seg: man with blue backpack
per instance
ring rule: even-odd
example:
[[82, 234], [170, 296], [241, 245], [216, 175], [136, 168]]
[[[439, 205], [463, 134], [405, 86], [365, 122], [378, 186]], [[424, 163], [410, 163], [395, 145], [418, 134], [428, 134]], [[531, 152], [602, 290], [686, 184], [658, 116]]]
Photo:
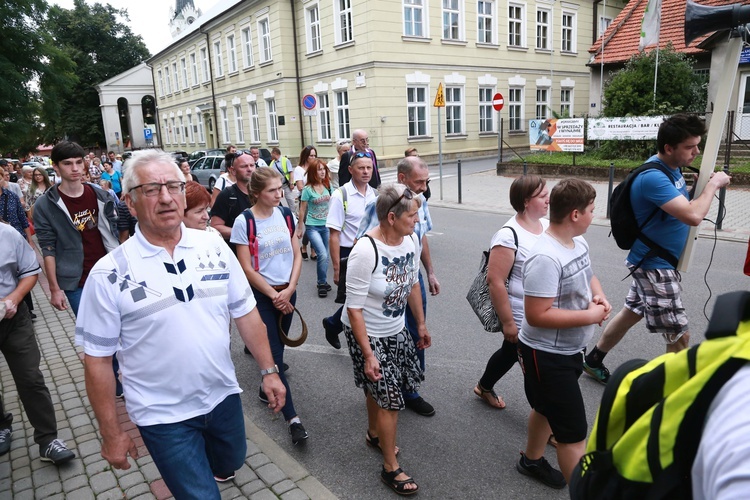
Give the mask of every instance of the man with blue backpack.
[[[691, 201], [681, 169], [690, 166], [700, 152], [699, 145], [706, 131], [705, 122], [696, 115], [678, 114], [663, 120], [657, 135], [658, 153], [629, 175], [612, 197], [612, 232], [621, 248], [630, 248], [626, 264], [633, 278], [623, 309], [607, 324], [596, 346], [585, 358], [584, 371], [602, 383], [607, 383], [610, 373], [603, 363], [604, 356], [623, 338], [627, 331], [645, 317], [648, 332], [663, 334], [668, 352], [677, 352], [688, 347], [689, 341], [688, 319], [681, 299], [681, 277], [676, 267], [687, 241], [690, 226], [698, 226], [707, 214], [715, 193], [730, 183], [730, 177], [722, 172], [714, 172], [701, 194]], [[625, 231], [632, 237], [625, 244], [619, 236]], [[628, 215], [632, 223], [628, 225]]]

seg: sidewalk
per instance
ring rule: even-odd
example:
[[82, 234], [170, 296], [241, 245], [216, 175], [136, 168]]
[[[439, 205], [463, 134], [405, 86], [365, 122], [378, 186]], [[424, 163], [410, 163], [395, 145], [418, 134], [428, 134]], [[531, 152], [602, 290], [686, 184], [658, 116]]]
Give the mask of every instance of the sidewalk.
[[[139, 457], [128, 470], [114, 470], [100, 455], [101, 442], [93, 411], [86, 396], [82, 355], [74, 344], [75, 321], [71, 311], [56, 311], [49, 303], [47, 277], [42, 273], [32, 293], [37, 316], [35, 328], [42, 356], [41, 367], [55, 407], [59, 436], [78, 457], [60, 467], [39, 460], [39, 450], [33, 439], [33, 429], [21, 407], [17, 392], [5, 359], [0, 356], [0, 389], [7, 409], [14, 417], [11, 451], [0, 458], [0, 498], [27, 499], [134, 499], [143, 500], [172, 498], [146, 448], [136, 427], [128, 418], [123, 401], [117, 403], [120, 422], [138, 445]], [[254, 500], [273, 500], [336, 499], [334, 495], [245, 416], [248, 452], [245, 462], [234, 480], [218, 485], [223, 499], [246, 498]]]

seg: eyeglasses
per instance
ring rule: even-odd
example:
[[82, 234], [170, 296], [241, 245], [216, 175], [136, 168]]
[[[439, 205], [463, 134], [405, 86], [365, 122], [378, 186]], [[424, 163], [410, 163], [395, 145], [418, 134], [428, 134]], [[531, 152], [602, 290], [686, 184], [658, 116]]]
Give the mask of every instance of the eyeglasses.
[[388, 208], [387, 213], [390, 213], [392, 210], [394, 208], [400, 203], [402, 199], [412, 200], [414, 196], [414, 195], [411, 190], [407, 189], [405, 189], [401, 196]]
[[179, 181], [171, 181], [164, 183], [147, 183], [133, 187], [131, 190], [140, 188], [145, 197], [154, 197], [159, 195], [163, 186], [166, 186], [168, 193], [174, 195], [184, 193], [186, 183]]
[[371, 153], [367, 152], [358, 152], [353, 156], [356, 158], [364, 158], [364, 157], [372, 159], [372, 157]]

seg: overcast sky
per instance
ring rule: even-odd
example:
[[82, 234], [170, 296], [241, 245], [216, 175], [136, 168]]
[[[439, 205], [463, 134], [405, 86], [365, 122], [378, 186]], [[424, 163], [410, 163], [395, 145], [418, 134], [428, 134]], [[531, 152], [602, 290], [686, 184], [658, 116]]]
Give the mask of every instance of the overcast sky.
[[[169, 28], [169, 17], [170, 9], [176, 5], [175, 0], [86, 0], [87, 4], [99, 3], [112, 5], [115, 9], [126, 9], [129, 15], [131, 31], [142, 37], [151, 54], [155, 54], [170, 44], [172, 40]], [[194, 5], [204, 13], [215, 4], [218, 0], [194, 0]], [[73, 0], [47, 0], [50, 5], [55, 4], [68, 9], [73, 9]]]

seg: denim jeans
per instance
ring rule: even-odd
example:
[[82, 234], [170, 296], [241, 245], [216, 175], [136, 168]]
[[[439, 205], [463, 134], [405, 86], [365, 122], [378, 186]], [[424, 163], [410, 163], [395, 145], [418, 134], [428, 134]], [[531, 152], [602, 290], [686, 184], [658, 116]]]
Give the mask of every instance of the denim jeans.
[[[283, 365], [284, 345], [281, 341], [278, 332], [278, 326], [279, 318], [282, 314], [273, 304], [272, 300], [268, 296], [253, 288], [253, 292], [257, 303], [257, 308], [262, 320], [266, 326], [269, 343], [274, 362], [280, 369], [279, 377], [286, 389], [286, 402], [282, 409], [285, 420], [289, 420], [297, 415], [292, 398], [292, 393], [286, 377], [285, 372], [281, 368]], [[291, 326], [293, 314], [283, 315], [282, 325], [287, 332]], [[292, 304], [296, 304], [296, 292], [292, 295], [290, 300]]]
[[306, 228], [306, 234], [313, 248], [317, 255], [317, 285], [326, 284], [327, 276], [329, 253], [329, 229], [325, 226], [314, 226], [308, 225]]
[[[407, 329], [411, 335], [416, 345], [419, 340], [419, 338], [416, 321], [409, 306], [407, 306], [405, 313], [405, 321]], [[424, 316], [426, 320], [426, 292], [421, 271], [418, 276], [422, 300], [422, 306]], [[420, 366], [423, 372], [425, 371], [425, 350], [417, 348], [417, 356], [419, 360]], [[415, 392], [410, 392], [402, 389], [402, 394], [405, 399], [414, 399], [420, 396]]]
[[232, 394], [227, 397], [209, 413], [180, 422], [138, 427], [144, 442], [167, 486], [176, 499], [212, 499], [217, 500], [222, 498], [213, 475], [227, 475], [243, 466], [247, 448], [241, 400], [239, 394]]

